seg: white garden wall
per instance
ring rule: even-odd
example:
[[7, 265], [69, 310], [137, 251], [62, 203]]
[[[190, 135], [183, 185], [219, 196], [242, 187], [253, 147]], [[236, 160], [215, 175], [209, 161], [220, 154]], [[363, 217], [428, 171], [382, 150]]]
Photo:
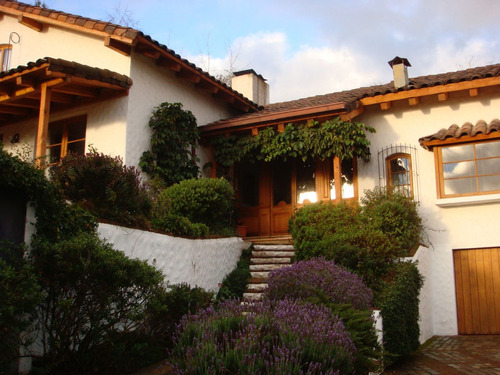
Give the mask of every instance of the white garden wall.
[[219, 285], [225, 276], [235, 268], [243, 249], [249, 248], [249, 244], [238, 237], [195, 240], [169, 236], [167, 235], [100, 223], [98, 230], [99, 236], [111, 243], [116, 250], [122, 251], [129, 257], [144, 260], [162, 271], [168, 284], [187, 283], [193, 287], [198, 286], [210, 291], [218, 291]]

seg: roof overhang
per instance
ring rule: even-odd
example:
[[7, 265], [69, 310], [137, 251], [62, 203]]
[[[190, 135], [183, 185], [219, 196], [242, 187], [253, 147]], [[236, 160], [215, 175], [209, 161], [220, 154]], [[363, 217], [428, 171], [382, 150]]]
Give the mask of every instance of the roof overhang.
[[0, 74], [0, 126], [33, 117], [38, 117], [40, 109], [43, 90], [49, 88], [51, 92], [50, 101], [50, 112], [67, 109], [82, 105], [106, 100], [127, 95], [133, 81], [126, 76], [104, 69], [95, 68], [61, 59], [45, 58], [37, 61]]

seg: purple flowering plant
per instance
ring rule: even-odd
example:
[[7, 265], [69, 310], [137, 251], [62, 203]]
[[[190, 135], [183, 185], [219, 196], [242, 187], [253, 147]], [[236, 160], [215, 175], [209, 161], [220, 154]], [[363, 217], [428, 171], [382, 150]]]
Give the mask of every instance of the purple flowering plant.
[[200, 311], [198, 315], [186, 316], [181, 323], [174, 338], [174, 344], [169, 361], [175, 374], [285, 374], [344, 374], [353, 373], [353, 360], [356, 349], [343, 324], [327, 307], [287, 299], [274, 302], [268, 300], [245, 305], [236, 300], [223, 301], [217, 309], [211, 308]]

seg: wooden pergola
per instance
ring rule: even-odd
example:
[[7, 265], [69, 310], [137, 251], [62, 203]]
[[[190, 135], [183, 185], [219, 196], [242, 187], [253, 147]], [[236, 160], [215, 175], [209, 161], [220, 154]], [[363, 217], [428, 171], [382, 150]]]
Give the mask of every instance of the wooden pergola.
[[51, 112], [64, 110], [91, 103], [128, 95], [129, 89], [132, 85], [132, 81], [129, 77], [104, 69], [96, 68], [60, 59], [44, 58], [0, 74], [0, 126], [13, 123], [32, 118], [37, 118], [37, 134], [35, 154], [36, 161], [45, 156], [47, 143], [48, 127]]

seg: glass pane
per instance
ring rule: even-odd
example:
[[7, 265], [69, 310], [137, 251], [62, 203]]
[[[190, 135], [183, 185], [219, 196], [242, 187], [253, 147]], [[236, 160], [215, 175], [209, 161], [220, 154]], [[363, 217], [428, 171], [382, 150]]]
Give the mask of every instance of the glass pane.
[[275, 161], [272, 166], [273, 188], [273, 205], [286, 204], [291, 204], [291, 165], [290, 161], [286, 162]]
[[56, 124], [54, 125], [50, 125], [49, 130], [49, 145], [60, 144], [62, 141], [63, 129], [63, 125], [61, 124]]
[[500, 175], [494, 175], [496, 176], [491, 176], [479, 177], [479, 191], [485, 192], [488, 191], [496, 191], [500, 190]]
[[342, 199], [353, 198], [354, 196], [354, 182], [353, 184], [354, 175], [353, 160], [343, 160], [341, 164], [342, 189], [341, 195]]
[[500, 142], [496, 141], [498, 142], [491, 142], [476, 144], [476, 150], [477, 158], [483, 158], [500, 156]]
[[57, 146], [49, 147], [48, 146], [47, 150], [46, 154], [48, 158], [48, 162], [49, 164], [53, 163], [57, 163], [60, 162], [61, 150], [61, 146], [59, 145], [55, 145]]
[[475, 176], [475, 161], [467, 161], [469, 162], [452, 163], [448, 164], [444, 164], [443, 167], [444, 178], [461, 177], [471, 176]]
[[258, 169], [256, 164], [242, 164], [240, 167], [240, 171], [238, 185], [240, 207], [254, 207], [259, 205], [259, 176]]
[[477, 163], [478, 173], [479, 175], [494, 174], [500, 173], [500, 160], [499, 158], [496, 158], [492, 159], [478, 160]]
[[333, 167], [332, 163], [330, 163], [329, 168], [329, 177], [330, 195], [330, 199], [332, 200], [336, 199], [335, 181], [334, 176]]
[[469, 160], [474, 159], [474, 145], [463, 145], [465, 146], [460, 146], [446, 147], [442, 149], [442, 154], [443, 162], [453, 162], [465, 160]]
[[68, 129], [68, 141], [84, 139], [86, 130], [86, 125], [85, 121], [80, 123], [71, 124]]
[[304, 203], [311, 202], [309, 203], [317, 202], [316, 183], [315, 179], [316, 175], [316, 163], [312, 161], [307, 162], [297, 161], [296, 173], [297, 175], [296, 181], [297, 191], [297, 203], [301, 204]]
[[476, 178], [460, 178], [462, 179], [444, 180], [445, 195], [458, 194], [463, 194], [476, 192], [477, 188], [476, 187]]
[[85, 151], [85, 141], [76, 141], [78, 142], [73, 142], [68, 144], [67, 149], [67, 153], [73, 153], [79, 155], [83, 155]]
[[4, 49], [3, 53], [2, 70], [3, 71], [8, 71], [10, 67], [10, 63], [11, 49]]

